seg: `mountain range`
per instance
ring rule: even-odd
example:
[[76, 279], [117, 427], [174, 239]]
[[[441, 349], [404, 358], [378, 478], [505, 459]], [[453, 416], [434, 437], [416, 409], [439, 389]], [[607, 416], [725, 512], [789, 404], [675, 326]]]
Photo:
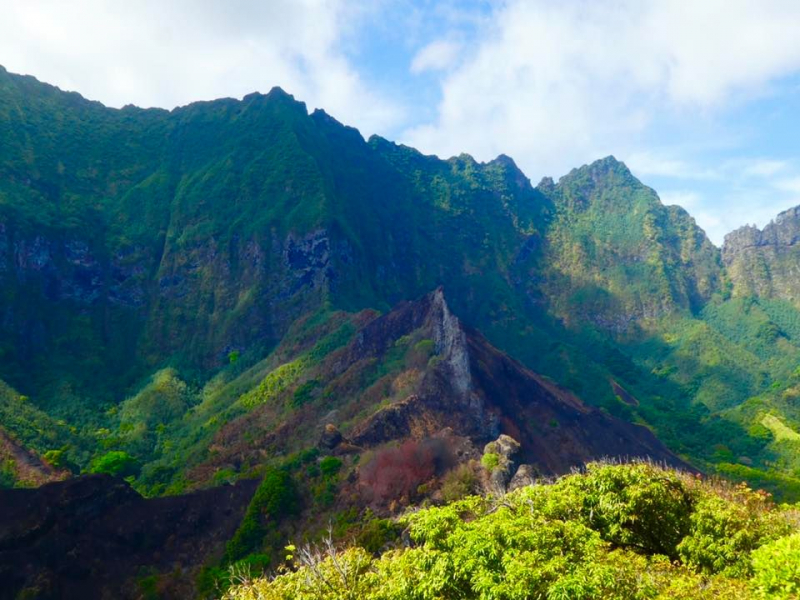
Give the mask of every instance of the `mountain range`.
[[[563, 473], [592, 459], [641, 457], [756, 484], [787, 500], [800, 497], [800, 208], [784, 212], [762, 230], [743, 226], [716, 248], [685, 210], [664, 204], [619, 161], [611, 156], [534, 185], [507, 155], [483, 164], [464, 154], [444, 161], [374, 135], [367, 140], [320, 109], [312, 112], [283, 90], [193, 104], [172, 110], [110, 107], [0, 69], [0, 486], [26, 488], [88, 471], [123, 476], [142, 496], [173, 496], [249, 478], [286, 461], [301, 466], [311, 450], [335, 457], [344, 470], [337, 484], [315, 471], [306, 493], [329, 508], [364, 504], [384, 513], [429, 496], [428, 481], [481, 456], [484, 446], [503, 434], [520, 444], [515, 462], [537, 477]], [[382, 480], [369, 461], [394, 461], [391, 451], [416, 453], [427, 466], [397, 488]]]

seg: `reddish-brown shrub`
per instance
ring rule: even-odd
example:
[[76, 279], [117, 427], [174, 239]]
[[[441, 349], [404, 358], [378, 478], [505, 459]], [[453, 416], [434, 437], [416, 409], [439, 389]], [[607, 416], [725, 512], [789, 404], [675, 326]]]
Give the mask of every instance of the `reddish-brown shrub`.
[[363, 497], [366, 501], [375, 505], [381, 505], [404, 498], [411, 500], [417, 493], [418, 487], [449, 467], [454, 461], [445, 441], [438, 439], [428, 439], [423, 441], [410, 440], [403, 442], [400, 446], [386, 448], [376, 451], [372, 459], [360, 468], [359, 481]]

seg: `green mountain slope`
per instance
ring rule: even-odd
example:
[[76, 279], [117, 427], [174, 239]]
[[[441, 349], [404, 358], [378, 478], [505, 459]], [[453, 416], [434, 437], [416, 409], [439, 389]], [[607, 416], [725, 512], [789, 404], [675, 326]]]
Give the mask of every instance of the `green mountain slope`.
[[[748, 400], [788, 384], [800, 357], [800, 314], [787, 294], [767, 295], [742, 282], [728, 248], [718, 251], [683, 210], [667, 206], [612, 156], [534, 187], [508, 156], [481, 164], [464, 155], [444, 161], [377, 137], [366, 140], [322, 111], [312, 112], [281, 90], [191, 105], [173, 110], [111, 109], [0, 68], [0, 377], [30, 399], [30, 406], [71, 433], [30, 444], [39, 454], [64, 447], [74, 468], [88, 468], [110, 451], [128, 452], [144, 475], [166, 467], [171, 482], [182, 456], [206, 451], [217, 429], [274, 373], [276, 382], [299, 377], [290, 365], [366, 309], [386, 312], [399, 301], [418, 298], [443, 284], [453, 313], [503, 351], [615, 417], [648, 425], [671, 449], [703, 469], [726, 464], [792, 476], [759, 412], [736, 411]], [[9, 421], [9, 432], [27, 443], [23, 425]], [[293, 345], [298, 335], [307, 336], [302, 349]], [[784, 408], [775, 417], [794, 419]]]
[[641, 184], [623, 164], [610, 157], [567, 174], [556, 185], [546, 182], [539, 187], [545, 189], [557, 208], [555, 221], [549, 229], [546, 256], [549, 280], [544, 288], [555, 312], [565, 319], [585, 321], [610, 332], [630, 336], [639, 328], [655, 324], [665, 315], [697, 312], [719, 291], [720, 269], [719, 251], [712, 245], [690, 216], [679, 208], [663, 206], [654, 191]]

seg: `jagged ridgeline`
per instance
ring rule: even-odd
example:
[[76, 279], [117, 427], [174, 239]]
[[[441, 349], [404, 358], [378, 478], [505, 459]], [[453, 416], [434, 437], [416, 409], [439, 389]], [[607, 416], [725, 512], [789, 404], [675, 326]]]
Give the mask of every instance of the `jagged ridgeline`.
[[[792, 253], [761, 242], [746, 250], [716, 249], [683, 209], [663, 206], [656, 195], [611, 156], [534, 187], [508, 156], [480, 164], [467, 155], [441, 160], [374, 136], [368, 140], [320, 110], [312, 111], [281, 90], [163, 110], [112, 109], [0, 68], [0, 380], [0, 413], [5, 437], [2, 481], [21, 485], [20, 451], [30, 452], [48, 478], [88, 469], [126, 474], [149, 495], [229, 480], [315, 439], [326, 420], [349, 435], [381, 409], [411, 412], [418, 383], [436, 371], [439, 350], [433, 337], [417, 333], [378, 354], [347, 355], [354, 370], [339, 372], [336, 360], [372, 322], [400, 302], [420, 299], [443, 285], [449, 311], [502, 357], [477, 366], [488, 394], [518, 369], [576, 399], [597, 423], [644, 424], [682, 461], [756, 482], [788, 497], [797, 493], [798, 382], [800, 320], [792, 290]], [[526, 413], [522, 403], [496, 407], [497, 428], [538, 443], [562, 429], [557, 415], [544, 425]], [[615, 441], [602, 438], [548, 469], [554, 472], [597, 453], [621, 454]], [[431, 431], [408, 426], [391, 439], [428, 435]], [[543, 448], [530, 462], [548, 463]]]

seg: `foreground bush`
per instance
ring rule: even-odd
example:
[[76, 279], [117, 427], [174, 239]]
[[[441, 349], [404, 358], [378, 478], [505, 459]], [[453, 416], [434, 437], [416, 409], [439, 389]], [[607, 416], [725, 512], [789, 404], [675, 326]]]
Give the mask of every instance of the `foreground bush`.
[[753, 552], [753, 566], [755, 571], [754, 584], [761, 597], [781, 599], [793, 599], [800, 598], [800, 533], [795, 533], [759, 548]]
[[705, 484], [691, 476], [645, 464], [619, 465], [591, 464], [585, 473], [567, 476], [550, 485], [534, 485], [497, 498], [470, 497], [445, 505], [404, 515], [399, 524], [407, 529], [407, 545], [375, 557], [359, 547], [338, 551], [331, 543], [321, 549], [305, 548], [291, 557], [290, 564], [276, 577], [245, 581], [228, 592], [227, 600], [323, 600], [327, 599], [410, 600], [480, 599], [485, 600], [675, 599], [798, 598], [800, 583], [800, 538], [792, 509], [776, 507], [765, 494], [743, 488]]

